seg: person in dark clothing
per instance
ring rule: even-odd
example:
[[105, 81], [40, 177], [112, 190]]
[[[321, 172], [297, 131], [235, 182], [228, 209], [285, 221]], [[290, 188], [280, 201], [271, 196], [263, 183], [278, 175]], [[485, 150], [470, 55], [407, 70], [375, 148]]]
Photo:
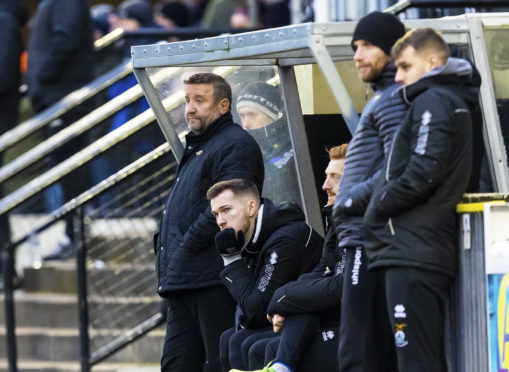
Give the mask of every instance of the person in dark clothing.
[[260, 147], [264, 158], [265, 174], [265, 180], [262, 195], [275, 203], [286, 201], [301, 204], [301, 201], [294, 158], [294, 152], [289, 134], [287, 122], [283, 115], [283, 110], [281, 96], [278, 88], [264, 82], [254, 82], [246, 86], [240, 93], [237, 99], [236, 108], [240, 118], [242, 126], [251, 134]]
[[56, 102], [69, 93], [81, 87], [93, 79], [95, 60], [93, 46], [93, 28], [87, 0], [43, 0], [39, 4], [35, 18], [31, 25], [31, 31], [28, 46], [28, 60], [27, 73], [28, 93], [35, 111], [39, 112]]
[[394, 46], [392, 54], [397, 68], [396, 80], [405, 86], [399, 91], [410, 109], [395, 139], [381, 176], [365, 215], [366, 231], [366, 249], [369, 261], [369, 269], [380, 273], [384, 284], [386, 305], [393, 333], [399, 371], [446, 371], [444, 344], [445, 306], [457, 264], [457, 223], [456, 206], [467, 187], [472, 165], [471, 110], [477, 102], [480, 78], [468, 61], [449, 57], [449, 48], [443, 39], [431, 28], [412, 30]]
[[261, 189], [263, 185], [263, 160], [258, 145], [240, 126], [234, 123], [230, 112], [231, 86], [220, 76], [209, 73], [197, 73], [185, 80], [185, 116], [190, 132], [186, 137], [186, 146], [177, 172], [176, 179], [166, 204], [160, 224], [160, 232], [154, 236], [159, 295], [168, 300], [167, 330], [161, 363], [161, 371], [203, 371], [220, 371], [218, 340], [221, 333], [234, 325], [234, 300], [221, 283], [219, 275], [224, 266], [214, 247], [214, 238], [218, 228], [205, 195], [208, 189], [217, 182], [240, 177], [250, 180]]
[[23, 49], [23, 43], [20, 30], [26, 23], [28, 19], [28, 13], [23, 3], [18, 0], [4, 0], [0, 2], [0, 42], [2, 46], [0, 50], [0, 83], [0, 135], [6, 132], [16, 126], [18, 122], [18, 115], [20, 97], [19, 88], [21, 80], [20, 73], [20, 56]]
[[310, 271], [319, 260], [323, 239], [315, 230], [305, 223], [305, 217], [298, 205], [291, 203], [282, 203], [276, 207], [268, 198], [260, 199], [258, 189], [252, 182], [242, 179], [237, 179], [217, 183], [207, 191], [207, 197], [210, 201], [212, 212], [221, 231], [216, 234], [216, 247], [224, 262], [224, 268], [220, 275], [224, 284], [235, 300], [237, 306], [235, 327], [222, 334], [221, 350], [223, 369], [244, 367], [242, 358], [232, 358], [233, 347], [237, 349], [234, 355], [240, 355], [240, 341], [253, 333], [270, 327], [266, 317], [267, 306], [275, 290], [285, 283], [296, 279], [303, 273]]
[[289, 372], [297, 370], [320, 370], [333, 371], [337, 370], [336, 354], [338, 345], [339, 312], [342, 284], [342, 273], [344, 265], [344, 250], [337, 246], [336, 236], [330, 220], [332, 209], [343, 172], [348, 144], [334, 147], [329, 150], [330, 161], [325, 171], [326, 179], [322, 188], [328, 195], [327, 205], [323, 209], [326, 220], [326, 234], [320, 261], [311, 273], [301, 275], [298, 280], [286, 284], [276, 290], [269, 304], [267, 312], [275, 332], [282, 336], [265, 335], [256, 340], [243, 341], [242, 348], [247, 349], [249, 370], [257, 370], [270, 363], [266, 368], [265, 372]]
[[[39, 4], [35, 16], [30, 23], [31, 30], [27, 48], [28, 56], [26, 79], [28, 86], [28, 94], [34, 111], [38, 113], [44, 110], [75, 90], [81, 88], [94, 78], [95, 60], [93, 45], [93, 29], [88, 0], [41, 0]], [[67, 200], [79, 193], [79, 186], [68, 177], [44, 190], [46, 212], [51, 212], [62, 205]], [[87, 114], [92, 110], [90, 102], [85, 102], [48, 124], [44, 129], [44, 137], [49, 138], [58, 132]], [[68, 217], [66, 224], [65, 235], [59, 239], [56, 250], [44, 259], [60, 259], [73, 257], [71, 239], [73, 232], [72, 218]], [[82, 138], [77, 138], [56, 150], [47, 159], [47, 166], [53, 166], [63, 161], [76, 152], [76, 148], [82, 148]]]
[[346, 260], [343, 287], [338, 357], [341, 372], [362, 371], [380, 371], [381, 360], [391, 355], [385, 351], [386, 343], [377, 342], [374, 328], [386, 328], [389, 334], [388, 324], [383, 327], [385, 318], [372, 305], [372, 301], [378, 294], [375, 275], [367, 271], [364, 247], [364, 237], [363, 216], [369, 201], [384, 160], [388, 153], [394, 136], [405, 115], [407, 108], [397, 91], [400, 86], [394, 80], [395, 68], [390, 59], [390, 48], [405, 32], [404, 25], [393, 15], [374, 11], [361, 19], [354, 30], [352, 41], [355, 62], [362, 80], [371, 84], [374, 94], [364, 107], [359, 123], [348, 148], [343, 176], [333, 210], [333, 220], [336, 230], [339, 246], [346, 249]]

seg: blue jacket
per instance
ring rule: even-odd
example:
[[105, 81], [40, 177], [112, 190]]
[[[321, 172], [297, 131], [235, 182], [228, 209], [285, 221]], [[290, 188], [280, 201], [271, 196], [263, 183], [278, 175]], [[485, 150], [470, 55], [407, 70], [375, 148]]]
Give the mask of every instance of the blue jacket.
[[407, 107], [398, 93], [399, 84], [394, 81], [396, 68], [389, 63], [379, 78], [371, 84], [375, 93], [367, 103], [362, 113], [359, 124], [349, 145], [346, 156], [344, 172], [336, 199], [333, 211], [333, 220], [338, 238], [339, 247], [352, 247], [363, 246], [364, 231], [363, 224], [363, 216], [368, 204], [385, 157], [389, 151], [392, 140], [406, 113]]
[[264, 174], [263, 160], [259, 147], [251, 136], [243, 129], [232, 121], [231, 113], [226, 113], [209, 126], [203, 134], [197, 135], [191, 133], [186, 136], [186, 147], [177, 172], [176, 179], [167, 201], [161, 221], [159, 236], [155, 237], [155, 247], [157, 258], [156, 266], [158, 277], [158, 293], [165, 297], [170, 291], [208, 287], [222, 284], [218, 274], [224, 269], [223, 261], [215, 249], [214, 237], [219, 230], [212, 214], [206, 195], [207, 190], [217, 182], [237, 178], [246, 178], [256, 183], [258, 188], [262, 190]]

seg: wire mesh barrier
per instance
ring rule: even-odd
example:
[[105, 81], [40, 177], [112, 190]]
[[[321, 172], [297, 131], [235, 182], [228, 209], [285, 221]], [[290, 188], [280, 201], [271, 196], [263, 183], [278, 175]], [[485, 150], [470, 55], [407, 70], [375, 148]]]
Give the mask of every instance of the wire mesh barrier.
[[[155, 294], [156, 280], [154, 267], [153, 234], [158, 228], [158, 221], [166, 198], [172, 186], [176, 170], [176, 164], [170, 153], [143, 169], [142, 175], [135, 175], [125, 184], [113, 188], [108, 192], [109, 200], [96, 207], [86, 207], [84, 217], [88, 297], [89, 315], [90, 352], [93, 360], [99, 351], [143, 322], [160, 313], [162, 304], [161, 299]], [[156, 351], [160, 345], [154, 345]]]

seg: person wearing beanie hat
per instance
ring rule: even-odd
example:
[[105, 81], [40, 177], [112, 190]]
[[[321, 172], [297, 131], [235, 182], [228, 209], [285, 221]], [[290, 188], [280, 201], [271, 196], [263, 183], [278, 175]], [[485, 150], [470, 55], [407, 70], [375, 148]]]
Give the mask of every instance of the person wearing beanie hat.
[[367, 271], [367, 260], [364, 248], [364, 232], [363, 217], [376, 182], [381, 173], [381, 168], [384, 160], [387, 156], [394, 136], [406, 114], [407, 107], [397, 91], [401, 87], [395, 81], [396, 69], [390, 58], [391, 47], [405, 32], [405, 27], [395, 16], [379, 12], [373, 12], [360, 19], [354, 31], [351, 44], [354, 51], [353, 57], [361, 80], [370, 84], [374, 93], [365, 106], [347, 152], [344, 172], [334, 205], [332, 217], [340, 248], [344, 248], [346, 255], [342, 293], [341, 316], [338, 355], [339, 368], [340, 372], [368, 371], [372, 372], [396, 370], [395, 366], [387, 365], [394, 353], [394, 344], [384, 307], [380, 308], [375, 306], [376, 297], [381, 293], [379, 277], [376, 272]]
[[236, 108], [243, 128], [247, 130], [260, 146], [264, 160], [265, 172], [265, 181], [262, 194], [277, 204], [284, 201], [289, 201], [301, 204], [294, 160], [294, 153], [288, 131], [287, 123], [283, 115], [282, 99], [278, 88], [263, 82], [252, 82], [241, 91], [236, 101]]

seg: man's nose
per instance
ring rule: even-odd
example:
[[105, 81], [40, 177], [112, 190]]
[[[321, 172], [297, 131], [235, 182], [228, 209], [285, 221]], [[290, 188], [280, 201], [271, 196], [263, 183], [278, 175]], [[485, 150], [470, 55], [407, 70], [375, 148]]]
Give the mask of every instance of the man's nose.
[[190, 102], [187, 103], [186, 108], [186, 112], [195, 112], [196, 109], [194, 103], [190, 101]]
[[331, 188], [327, 179], [326, 179], [322, 186], [322, 189], [325, 191], [329, 190]]
[[221, 227], [223, 226], [227, 223], [226, 222], [223, 217], [219, 214], [216, 218], [216, 222], [220, 228]]
[[403, 73], [398, 69], [395, 76], [395, 81], [399, 83], [403, 83]]
[[354, 61], [358, 61], [362, 59], [362, 49], [363, 48], [359, 47], [355, 50], [353, 58]]

